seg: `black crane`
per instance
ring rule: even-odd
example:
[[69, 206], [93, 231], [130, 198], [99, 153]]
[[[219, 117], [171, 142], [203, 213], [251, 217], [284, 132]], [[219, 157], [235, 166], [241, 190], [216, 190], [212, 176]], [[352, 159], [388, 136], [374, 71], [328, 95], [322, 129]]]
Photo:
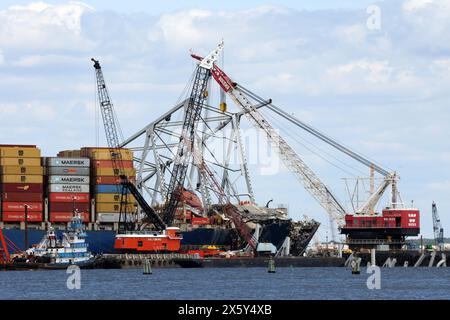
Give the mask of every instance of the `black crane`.
[[128, 203], [127, 199], [129, 194], [133, 195], [142, 210], [145, 214], [147, 218], [155, 227], [159, 231], [165, 230], [167, 226], [161, 218], [145, 200], [139, 191], [126, 174], [124, 169], [122, 155], [119, 145], [120, 145], [118, 130], [118, 124], [116, 124], [116, 119], [113, 106], [107, 89], [102, 70], [99, 61], [92, 58], [96, 74], [98, 94], [101, 112], [105, 130], [105, 133], [111, 157], [114, 173], [120, 182], [117, 186], [117, 192], [121, 194], [119, 224], [119, 233], [130, 231], [134, 230], [134, 223], [129, 218], [132, 212], [128, 212]]

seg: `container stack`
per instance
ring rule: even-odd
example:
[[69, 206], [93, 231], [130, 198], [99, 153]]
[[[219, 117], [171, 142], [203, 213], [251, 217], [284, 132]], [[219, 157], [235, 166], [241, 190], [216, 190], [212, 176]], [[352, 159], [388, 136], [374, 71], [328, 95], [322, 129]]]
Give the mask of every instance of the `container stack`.
[[[81, 156], [90, 158], [91, 162], [91, 171], [92, 189], [94, 193], [96, 208], [96, 220], [100, 223], [115, 223], [119, 222], [120, 211], [121, 193], [122, 189], [120, 185], [120, 180], [117, 174], [123, 174], [128, 176], [131, 181], [135, 182], [136, 176], [136, 171], [133, 165], [133, 152], [127, 149], [119, 149], [117, 154], [111, 153], [109, 148], [81, 148]], [[135, 212], [135, 198], [131, 195], [127, 195], [127, 204], [126, 212]], [[120, 158], [121, 162], [118, 168], [123, 168], [124, 172], [114, 172], [113, 160]]]
[[43, 168], [41, 165], [41, 151], [35, 145], [0, 145], [0, 169], [1, 213], [1, 221], [14, 223], [25, 221], [25, 205], [28, 206], [27, 222], [34, 223], [43, 221]]
[[78, 210], [82, 214], [84, 222], [90, 222], [90, 160], [87, 158], [71, 158], [57, 157], [55, 158], [45, 158], [48, 183], [49, 219], [50, 222], [68, 222], [72, 219], [74, 210]]

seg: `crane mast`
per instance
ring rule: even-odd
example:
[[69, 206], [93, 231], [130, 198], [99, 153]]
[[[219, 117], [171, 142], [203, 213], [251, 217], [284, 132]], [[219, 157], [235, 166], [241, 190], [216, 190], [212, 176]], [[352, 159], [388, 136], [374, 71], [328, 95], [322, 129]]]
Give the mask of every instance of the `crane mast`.
[[123, 164], [118, 131], [118, 125], [116, 121], [113, 104], [112, 104], [99, 61], [92, 58], [95, 70], [97, 83], [97, 88], [101, 112], [107, 141], [114, 173], [120, 182], [117, 186], [117, 193], [121, 194], [119, 223], [119, 232], [125, 232], [133, 228], [129, 220], [129, 216], [132, 212], [127, 212], [128, 208], [128, 194], [132, 194], [150, 222], [160, 231], [166, 229], [166, 225], [156, 213], [148, 204], [133, 183], [129, 179], [125, 172]]
[[195, 133], [201, 114], [204, 105], [208, 96], [207, 89], [209, 80], [211, 76], [211, 69], [223, 48], [223, 42], [221, 42], [216, 49], [200, 62], [196, 69], [195, 75], [188, 103], [186, 110], [180, 139], [177, 152], [175, 156], [173, 168], [167, 192], [168, 200], [164, 211], [163, 220], [167, 225], [172, 225], [183, 189], [188, 167], [191, 160], [192, 150], [194, 149], [195, 137]]
[[438, 212], [436, 203], [433, 202], [432, 207], [433, 230], [434, 233], [435, 243], [438, 248], [442, 250], [444, 245], [444, 232]]

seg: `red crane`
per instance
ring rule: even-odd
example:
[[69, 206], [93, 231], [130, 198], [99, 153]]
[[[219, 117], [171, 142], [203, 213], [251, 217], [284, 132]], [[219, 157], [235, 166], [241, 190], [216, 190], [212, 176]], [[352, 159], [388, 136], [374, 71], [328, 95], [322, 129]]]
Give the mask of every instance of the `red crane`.
[[10, 256], [9, 252], [2, 229], [0, 229], [0, 265], [8, 263], [10, 260]]

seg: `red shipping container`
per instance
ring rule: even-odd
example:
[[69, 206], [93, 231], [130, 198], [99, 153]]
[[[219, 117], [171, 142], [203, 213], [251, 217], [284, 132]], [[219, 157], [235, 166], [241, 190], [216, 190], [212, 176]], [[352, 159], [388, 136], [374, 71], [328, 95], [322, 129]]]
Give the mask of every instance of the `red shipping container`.
[[41, 193], [20, 193], [8, 192], [4, 192], [1, 197], [3, 201], [16, 202], [39, 202], [43, 201], [43, 194]]
[[28, 193], [26, 192], [33, 193], [42, 193], [43, 191], [43, 184], [37, 183], [6, 183], [2, 184], [1, 188], [3, 192], [15, 192]]
[[[113, 162], [109, 160], [94, 160], [96, 161], [92, 161], [92, 167], [95, 168], [113, 168]], [[133, 168], [133, 161], [121, 161], [121, 165], [120, 166], [124, 168]]]
[[[49, 221], [52, 222], [69, 222], [71, 221], [73, 217], [73, 213], [69, 212], [51, 212], [49, 216]], [[82, 212], [83, 222], [89, 222], [89, 217], [90, 217], [89, 213], [83, 213]]]
[[[2, 221], [7, 222], [20, 222], [25, 221], [25, 214], [20, 212], [3, 212], [2, 215]], [[43, 220], [43, 216], [42, 212], [28, 212], [27, 217], [27, 221], [30, 222], [42, 222]]]
[[43, 210], [43, 206], [42, 202], [4, 202], [3, 201], [2, 206], [4, 212], [24, 212], [25, 210], [25, 205], [28, 205], [28, 212], [42, 212]]
[[58, 202], [62, 203], [67, 202], [73, 203], [74, 199], [76, 203], [81, 203], [90, 202], [90, 195], [86, 193], [51, 193], [50, 192], [49, 197], [50, 202]]
[[50, 202], [49, 205], [49, 212], [59, 212], [72, 213], [74, 209], [78, 210], [81, 214], [81, 212], [86, 213], [90, 212], [90, 203], [80, 203], [74, 202], [76, 203], [60, 202]]
[[[106, 184], [113, 185], [120, 184], [120, 178], [113, 176], [99, 176], [95, 178], [95, 184]], [[129, 180], [134, 183], [136, 182], [136, 178], [134, 177], [129, 177]]]

